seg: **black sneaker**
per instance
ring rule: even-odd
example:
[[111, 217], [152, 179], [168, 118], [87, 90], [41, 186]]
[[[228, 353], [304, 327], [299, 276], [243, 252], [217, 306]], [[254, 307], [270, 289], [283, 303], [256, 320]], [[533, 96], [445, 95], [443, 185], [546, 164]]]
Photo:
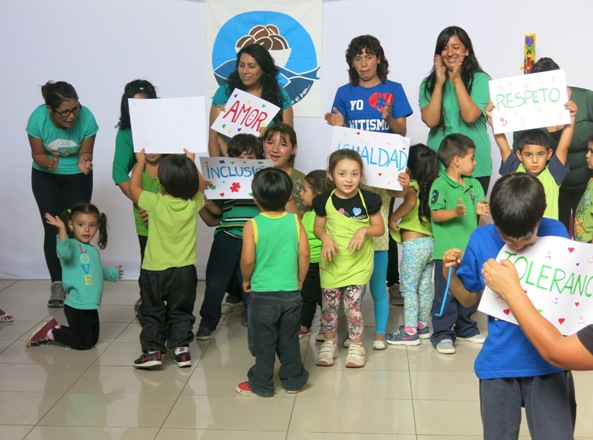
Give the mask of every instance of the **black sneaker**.
[[206, 327], [200, 326], [197, 331], [196, 334], [196, 340], [203, 340], [201, 341], [210, 340], [212, 337], [212, 330]]
[[155, 351], [157, 352], [144, 353], [132, 363], [135, 368], [148, 369], [155, 367], [158, 367], [162, 365], [162, 355], [160, 351]]
[[189, 351], [185, 351], [174, 355], [174, 361], [176, 365], [180, 368], [184, 368], [191, 367], [191, 356]]

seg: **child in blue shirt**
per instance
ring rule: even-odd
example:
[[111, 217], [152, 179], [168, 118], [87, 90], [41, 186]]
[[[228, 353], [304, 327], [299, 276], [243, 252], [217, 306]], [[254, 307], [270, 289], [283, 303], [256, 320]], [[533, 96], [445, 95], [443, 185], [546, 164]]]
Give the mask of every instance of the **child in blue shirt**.
[[[572, 439], [576, 414], [574, 386], [571, 372], [554, 366], [544, 360], [517, 325], [488, 316], [488, 336], [475, 362], [475, 371], [480, 381], [480, 404], [485, 440], [518, 439], [521, 418], [521, 408], [524, 407], [531, 436], [536, 439]], [[526, 173], [512, 173], [502, 177], [494, 185], [490, 199], [491, 212], [494, 223], [476, 229], [472, 234], [465, 251], [453, 248], [446, 251], [443, 258], [443, 277], [450, 267], [459, 269], [451, 276], [451, 291], [465, 307], [473, 306], [479, 299], [484, 287], [483, 265], [490, 259], [496, 257], [505, 244], [515, 251], [519, 251], [530, 245], [537, 236], [556, 236], [568, 238], [565, 227], [557, 220], [542, 218], [546, 207], [544, 187], [534, 175]]]

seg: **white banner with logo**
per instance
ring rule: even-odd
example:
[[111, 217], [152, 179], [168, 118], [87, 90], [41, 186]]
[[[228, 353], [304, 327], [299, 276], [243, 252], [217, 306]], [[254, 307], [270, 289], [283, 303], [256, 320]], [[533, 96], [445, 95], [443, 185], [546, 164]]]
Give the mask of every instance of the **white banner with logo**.
[[289, 95], [292, 103], [295, 116], [302, 117], [318, 117], [322, 115], [320, 78], [322, 37], [322, 0], [301, 0], [297, 1], [281, 0], [253, 1], [235, 0], [205, 0], [206, 44], [206, 69], [213, 72], [206, 75], [206, 95], [211, 98], [219, 86], [225, 84], [227, 77], [236, 69], [236, 54], [244, 46], [250, 44], [260, 44], [267, 48], [274, 59], [279, 72], [279, 82]]

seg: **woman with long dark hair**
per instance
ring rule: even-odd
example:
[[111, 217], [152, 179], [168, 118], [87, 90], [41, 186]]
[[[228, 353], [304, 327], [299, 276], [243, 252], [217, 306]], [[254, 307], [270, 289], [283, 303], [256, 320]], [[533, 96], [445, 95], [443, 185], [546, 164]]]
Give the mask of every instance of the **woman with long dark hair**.
[[92, 165], [95, 136], [99, 128], [93, 115], [87, 107], [81, 105], [76, 91], [72, 85], [63, 81], [48, 81], [42, 88], [42, 93], [45, 103], [38, 106], [30, 116], [26, 129], [28, 136], [33, 161], [32, 168], [32, 188], [39, 210], [44, 229], [44, 253], [51, 280], [51, 292], [47, 307], [62, 307], [66, 295], [62, 283], [62, 271], [56, 251], [56, 232], [54, 227], [46, 223], [44, 217], [46, 213], [57, 215], [77, 203], [90, 201], [93, 188], [93, 180]]
[[[236, 69], [229, 77], [226, 84], [218, 88], [213, 98], [210, 113], [210, 126], [215, 121], [227, 102], [233, 90], [239, 89], [272, 103], [281, 108], [272, 123], [283, 122], [293, 127], [293, 111], [290, 98], [285, 90], [278, 82], [278, 70], [273, 59], [268, 50], [257, 43], [243, 47], [237, 54]], [[227, 138], [214, 130], [210, 129], [208, 146], [210, 157], [227, 156]]]
[[434, 54], [434, 65], [430, 73], [421, 83], [419, 95], [419, 104], [422, 120], [430, 129], [426, 145], [437, 152], [443, 138], [452, 133], [461, 133], [471, 138], [476, 146], [476, 166], [473, 176], [479, 180], [486, 195], [488, 189], [492, 168], [490, 140], [487, 129], [487, 121], [485, 109], [489, 101], [489, 93], [488, 82], [490, 78], [482, 69], [476, 57], [472, 42], [466, 31], [457, 26], [451, 26], [444, 29], [438, 36]]

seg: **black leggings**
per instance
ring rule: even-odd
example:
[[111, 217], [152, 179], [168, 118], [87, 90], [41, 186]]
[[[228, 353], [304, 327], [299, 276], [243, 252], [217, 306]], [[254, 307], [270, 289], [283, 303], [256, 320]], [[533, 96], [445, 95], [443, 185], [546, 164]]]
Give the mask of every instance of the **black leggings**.
[[92, 194], [93, 182], [92, 172], [88, 174], [59, 175], [32, 169], [32, 178], [31, 178], [33, 194], [37, 203], [44, 230], [44, 252], [46, 262], [52, 282], [62, 280], [62, 270], [56, 252], [56, 241], [57, 229], [47, 223], [44, 217], [46, 212], [56, 216], [79, 202], [89, 202]]
[[77, 350], [87, 350], [95, 346], [99, 337], [100, 326], [98, 310], [94, 309], [90, 310], [83, 310], [64, 305], [64, 312], [69, 326], [62, 326], [58, 329], [54, 328], [53, 331], [54, 340]]

